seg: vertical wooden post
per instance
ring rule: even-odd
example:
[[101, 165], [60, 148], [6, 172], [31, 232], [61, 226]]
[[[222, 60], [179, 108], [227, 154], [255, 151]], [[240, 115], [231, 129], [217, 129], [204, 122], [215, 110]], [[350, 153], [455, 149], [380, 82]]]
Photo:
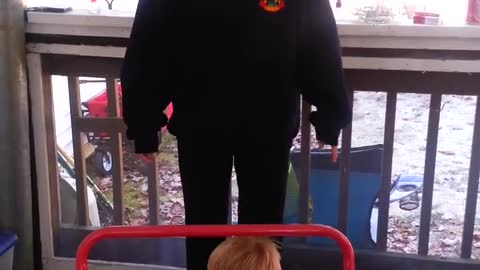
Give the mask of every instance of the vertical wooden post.
[[437, 148], [439, 128], [440, 113], [442, 96], [441, 93], [435, 93], [431, 95], [428, 129], [426, 153], [425, 161], [424, 182], [422, 197], [421, 218], [419, 234], [418, 251], [418, 255], [428, 255], [429, 247], [430, 225], [431, 221], [433, 193], [435, 174], [435, 169]]
[[477, 210], [477, 201], [479, 184], [480, 170], [480, 94], [477, 99], [475, 118], [471, 154], [467, 194], [465, 209], [465, 214], [463, 232], [461, 252], [461, 257], [465, 259], [470, 259], [471, 257], [476, 214]]
[[79, 81], [78, 77], [70, 77], [68, 78], [70, 109], [72, 128], [72, 138], [74, 154], [76, 183], [77, 205], [77, 209], [78, 225], [83, 226], [89, 225], [88, 197], [87, 193], [86, 168], [85, 156], [82, 148], [83, 142], [82, 143], [81, 132], [77, 128], [75, 124], [75, 120], [82, 117], [80, 91]]
[[[340, 161], [340, 173], [339, 190], [338, 219], [337, 221], [339, 230], [346, 234], [348, 225], [349, 199], [350, 176], [351, 168], [351, 152], [352, 130], [352, 124], [349, 124], [342, 132], [341, 152]], [[351, 109], [353, 109], [353, 101], [354, 93], [353, 89], [348, 89], [348, 96], [350, 101]]]
[[[123, 225], [125, 221], [123, 195], [123, 164], [122, 137], [120, 132], [110, 132], [110, 146], [112, 157], [112, 175], [113, 193], [114, 215], [114, 225]], [[120, 109], [117, 82], [113, 77], [106, 78], [107, 87], [108, 105], [107, 109], [110, 117], [120, 117]]]
[[384, 148], [382, 172], [382, 183], [380, 188], [379, 199], [378, 219], [377, 242], [378, 249], [383, 250], [387, 250], [387, 239], [389, 220], [390, 191], [391, 185], [392, 167], [394, 147], [394, 142], [395, 124], [396, 116], [397, 94], [396, 92], [388, 92], [387, 96], [384, 131]]
[[310, 220], [310, 198], [309, 183], [311, 164], [311, 152], [310, 148], [311, 140], [311, 126], [310, 122], [311, 104], [303, 100], [302, 104], [301, 129], [301, 171], [300, 178], [299, 201], [299, 222], [304, 224], [308, 224]]
[[149, 207], [149, 220], [151, 225], [158, 225], [160, 221], [159, 216], [160, 202], [158, 197], [159, 191], [159, 181], [158, 177], [159, 173], [158, 168], [158, 158], [155, 158], [154, 160], [147, 164], [148, 191]]

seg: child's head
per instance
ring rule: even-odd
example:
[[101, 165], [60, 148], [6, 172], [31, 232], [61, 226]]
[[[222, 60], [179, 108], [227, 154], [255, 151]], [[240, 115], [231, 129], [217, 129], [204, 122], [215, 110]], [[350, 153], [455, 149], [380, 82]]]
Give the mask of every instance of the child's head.
[[214, 250], [209, 259], [208, 264], [208, 270], [281, 270], [280, 261], [280, 256], [277, 245], [269, 238], [251, 237], [235, 237], [233, 238], [229, 238], [222, 243]]

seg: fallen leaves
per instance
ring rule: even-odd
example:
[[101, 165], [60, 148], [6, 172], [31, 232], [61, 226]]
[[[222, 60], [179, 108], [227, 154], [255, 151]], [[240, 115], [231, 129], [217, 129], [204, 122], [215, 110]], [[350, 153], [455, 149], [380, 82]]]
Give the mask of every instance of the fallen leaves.
[[441, 240], [442, 247], [453, 247], [459, 244], [460, 244], [461, 241], [459, 237], [455, 237], [453, 238], [441, 239], [440, 242]]

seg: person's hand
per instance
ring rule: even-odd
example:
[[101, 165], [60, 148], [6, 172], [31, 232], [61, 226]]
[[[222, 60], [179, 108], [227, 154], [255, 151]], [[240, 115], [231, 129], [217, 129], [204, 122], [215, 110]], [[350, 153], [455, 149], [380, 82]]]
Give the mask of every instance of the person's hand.
[[[338, 146], [331, 146], [331, 161], [334, 163], [336, 163], [338, 158]], [[319, 148], [322, 149], [323, 149], [325, 145], [326, 144], [320, 141], [318, 142], [319, 144]]]

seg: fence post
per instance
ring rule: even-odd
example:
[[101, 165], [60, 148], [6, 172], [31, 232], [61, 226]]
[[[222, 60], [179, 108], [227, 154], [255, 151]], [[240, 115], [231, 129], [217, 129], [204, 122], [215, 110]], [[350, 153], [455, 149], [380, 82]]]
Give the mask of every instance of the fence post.
[[21, 270], [34, 269], [32, 210], [32, 195], [29, 132], [29, 105], [26, 74], [23, 4], [21, 0], [0, 0], [0, 7], [0, 108], [0, 170], [3, 174], [0, 178], [0, 212], [2, 216], [0, 220], [0, 228], [10, 230], [20, 237], [15, 250], [15, 257], [14, 270]]

